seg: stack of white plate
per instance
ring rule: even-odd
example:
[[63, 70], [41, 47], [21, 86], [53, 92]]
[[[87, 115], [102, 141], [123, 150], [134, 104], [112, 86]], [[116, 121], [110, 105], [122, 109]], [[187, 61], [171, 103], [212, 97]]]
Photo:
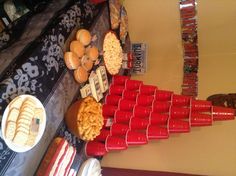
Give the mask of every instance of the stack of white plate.
[[77, 175], [78, 176], [102, 176], [101, 171], [101, 167], [100, 163], [97, 159], [93, 158], [89, 158], [91, 159], [86, 160], [82, 165]]

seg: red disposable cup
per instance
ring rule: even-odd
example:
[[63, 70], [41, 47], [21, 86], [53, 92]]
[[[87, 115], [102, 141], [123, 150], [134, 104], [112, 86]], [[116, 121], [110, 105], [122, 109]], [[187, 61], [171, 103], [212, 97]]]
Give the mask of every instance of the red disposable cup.
[[109, 89], [109, 94], [120, 95], [121, 96], [125, 88], [124, 86], [115, 85], [111, 85]]
[[174, 119], [180, 119], [189, 118], [190, 110], [189, 108], [185, 108], [172, 106], [170, 108], [170, 117]]
[[136, 145], [143, 145], [148, 143], [148, 142], [146, 134], [139, 132], [129, 130], [128, 132], [127, 130], [126, 137], [126, 142], [127, 146]]
[[123, 99], [132, 100], [132, 101], [136, 101], [137, 97], [139, 93], [138, 91], [133, 91], [125, 90], [122, 95]]
[[137, 105], [134, 107], [134, 111], [133, 112], [135, 113], [133, 113], [135, 117], [145, 118], [146, 116], [146, 118], [149, 117], [150, 113], [152, 112], [152, 108], [150, 107], [145, 107], [143, 106]]
[[125, 86], [126, 79], [127, 80], [131, 78], [127, 76], [118, 75], [114, 75], [112, 78], [112, 84], [115, 85], [120, 85]]
[[134, 117], [130, 119], [129, 126], [131, 130], [142, 129], [146, 129], [149, 123], [149, 119], [147, 119]]
[[134, 80], [126, 80], [125, 87], [126, 90], [139, 90], [140, 86], [144, 83], [142, 81]]
[[192, 113], [191, 112], [191, 116], [190, 118], [191, 122], [191, 126], [208, 126], [212, 125], [212, 116], [208, 114]]
[[102, 106], [102, 110], [103, 116], [114, 116], [115, 111], [119, 108], [116, 106], [105, 104]]
[[110, 132], [112, 136], [117, 135], [125, 135], [128, 130], [129, 130], [129, 126], [124, 124], [114, 123], [113, 124], [110, 129]]
[[148, 140], [155, 139], [165, 139], [169, 138], [169, 134], [167, 128], [163, 127], [161, 127], [154, 125], [149, 125], [147, 129], [147, 134]]
[[222, 107], [214, 106], [212, 108], [212, 113], [213, 119], [214, 121], [229, 120], [234, 120], [235, 116], [234, 118], [235, 114], [235, 110], [231, 108]]
[[134, 101], [123, 99], [119, 101], [119, 106], [118, 106], [120, 110], [129, 111], [133, 111], [134, 107], [136, 104], [136, 102]]
[[158, 88], [156, 86], [148, 85], [143, 85], [143, 83], [140, 87], [140, 91], [139, 89], [140, 94], [149, 95], [155, 95], [155, 92]]
[[90, 157], [97, 156], [104, 156], [107, 152], [105, 146], [106, 145], [100, 142], [94, 141], [89, 141], [91, 142], [87, 142], [85, 145], [85, 152], [86, 156], [92, 156]]
[[111, 105], [118, 106], [119, 102], [120, 101], [122, 97], [117, 95], [111, 94], [113, 95], [107, 95], [105, 99], [105, 104]]
[[91, 3], [96, 4], [102, 3], [106, 1], [107, 0], [89, 0]]
[[189, 106], [190, 105], [190, 101], [191, 97], [189, 96], [179, 95], [173, 94], [172, 97], [172, 105], [177, 106]]
[[117, 123], [129, 123], [129, 121], [133, 114], [132, 112], [128, 111], [117, 110], [115, 113], [114, 118], [114, 122]]
[[151, 106], [153, 102], [154, 98], [154, 96], [148, 95], [144, 95], [140, 94], [139, 96], [138, 94], [137, 100], [137, 104], [143, 106]]
[[156, 101], [156, 99], [153, 103], [153, 107], [152, 108], [153, 112], [162, 113], [169, 112], [169, 109], [171, 105], [171, 103], [167, 101]]
[[103, 128], [100, 133], [95, 139], [95, 141], [105, 141], [108, 135], [109, 137], [110, 134], [110, 130], [106, 129]]
[[192, 100], [191, 103], [191, 109], [194, 113], [195, 111], [199, 112], [211, 112], [212, 104], [210, 101], [202, 100]]
[[164, 114], [152, 112], [150, 115], [149, 119], [149, 123], [152, 125], [166, 125], [169, 117], [169, 114]]
[[127, 147], [126, 140], [122, 138], [114, 136], [107, 136], [105, 143], [105, 145], [107, 152], [117, 150], [123, 150], [127, 149]]
[[190, 132], [190, 125], [188, 121], [185, 121], [177, 119], [169, 119], [168, 122], [168, 131], [171, 133], [185, 133]]
[[155, 93], [155, 99], [161, 101], [170, 101], [171, 99], [171, 97], [173, 93], [174, 92], [162, 90], [156, 90]]

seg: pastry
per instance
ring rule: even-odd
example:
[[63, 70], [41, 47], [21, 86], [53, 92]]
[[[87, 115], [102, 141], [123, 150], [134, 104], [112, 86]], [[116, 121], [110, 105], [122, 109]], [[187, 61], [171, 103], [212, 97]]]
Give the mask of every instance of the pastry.
[[68, 69], [73, 70], [78, 68], [80, 64], [80, 60], [76, 54], [72, 52], [65, 52], [64, 56], [64, 60], [66, 65]]
[[77, 31], [76, 35], [76, 39], [80, 42], [85, 46], [89, 45], [91, 41], [92, 38], [90, 32], [88, 30], [84, 29], [81, 29]]
[[86, 55], [82, 57], [84, 58], [81, 59], [81, 64], [85, 70], [89, 72], [92, 68], [93, 66], [93, 62], [94, 61], [90, 60]]
[[95, 47], [88, 47], [86, 50], [86, 54], [89, 58], [91, 60], [94, 62], [96, 61], [99, 55], [98, 49]]
[[70, 45], [70, 51], [76, 54], [77, 56], [77, 57], [81, 58], [84, 54], [85, 53], [85, 49], [82, 43], [78, 41], [75, 40], [71, 42]]
[[88, 79], [88, 72], [81, 66], [79, 66], [78, 69], [77, 68], [74, 72], [74, 76], [75, 80], [79, 83], [83, 83], [87, 81]]
[[119, 27], [120, 19], [120, 11], [121, 7], [120, 0], [109, 0], [110, 17], [111, 23], [111, 28], [113, 29], [117, 29]]

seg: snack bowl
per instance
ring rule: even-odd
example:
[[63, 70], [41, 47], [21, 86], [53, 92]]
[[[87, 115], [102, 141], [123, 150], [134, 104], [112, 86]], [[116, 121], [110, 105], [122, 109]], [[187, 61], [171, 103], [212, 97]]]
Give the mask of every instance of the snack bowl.
[[[40, 101], [40, 100], [35, 97], [31, 95], [23, 94], [25, 95], [22, 95], [18, 96], [11, 101], [8, 105], [4, 111], [2, 120], [1, 129], [3, 139], [8, 147], [12, 150], [19, 153], [25, 152], [30, 150], [36, 146], [39, 142], [45, 130], [46, 124], [46, 114], [45, 109], [43, 105]], [[12, 141], [15, 139], [12, 140], [7, 138], [6, 135], [7, 125], [10, 111], [14, 108], [14, 104], [16, 101], [16, 99], [21, 99], [23, 103], [26, 99], [29, 99], [35, 102], [35, 108], [40, 109], [40, 119], [36, 119], [35, 116], [33, 118], [29, 126], [30, 129], [34, 128], [38, 129], [34, 140], [33, 141], [32, 145], [20, 145]], [[16, 127], [14, 139], [15, 138], [17, 133], [16, 131], [18, 130]], [[19, 109], [20, 113], [25, 110], [21, 110], [21, 108]], [[29, 141], [30, 135], [30, 134], [29, 134], [28, 139]], [[34, 121], [36, 124], [33, 125]], [[18, 121], [16, 123], [18, 126]], [[20, 114], [19, 115], [17, 118], [19, 118]]]

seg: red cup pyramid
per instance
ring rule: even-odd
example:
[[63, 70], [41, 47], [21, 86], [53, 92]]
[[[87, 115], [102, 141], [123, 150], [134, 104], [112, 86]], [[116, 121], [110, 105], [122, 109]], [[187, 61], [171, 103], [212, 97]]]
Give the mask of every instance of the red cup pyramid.
[[103, 156], [108, 152], [127, 149], [130, 146], [147, 144], [149, 140], [160, 139], [168, 139], [171, 133], [190, 133], [191, 127], [204, 126], [208, 126], [212, 125], [214, 121], [229, 120], [234, 120], [234, 109], [222, 107], [213, 106], [210, 101], [202, 100], [197, 100], [189, 96], [179, 95], [175, 94], [171, 91], [163, 90], [159, 90], [156, 86], [150, 85], [144, 85], [142, 81], [132, 80], [127, 76], [121, 76], [117, 75], [112, 77], [112, 83], [110, 87], [108, 95], [106, 96], [104, 106], [103, 104], [104, 127], [101, 131], [101, 134], [93, 141], [87, 143], [86, 152], [89, 156]]

